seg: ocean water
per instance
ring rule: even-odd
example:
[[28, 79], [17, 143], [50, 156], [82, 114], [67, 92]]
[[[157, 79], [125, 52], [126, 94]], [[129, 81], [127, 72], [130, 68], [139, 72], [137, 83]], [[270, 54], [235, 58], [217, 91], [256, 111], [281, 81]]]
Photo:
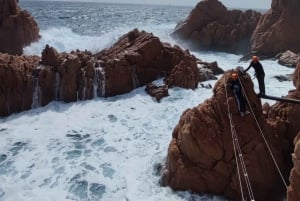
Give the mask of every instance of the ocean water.
[[[178, 88], [174, 88], [169, 91], [170, 96], [163, 99], [158, 103], [144, 92], [144, 87], [140, 87], [127, 94], [108, 98], [97, 98], [93, 100], [71, 103], [53, 102], [42, 108], [37, 108], [4, 118], [0, 118], [0, 201], [101, 201], [225, 201], [226, 199], [211, 195], [197, 195], [187, 191], [181, 192], [175, 192], [167, 187], [162, 187], [158, 184], [159, 180], [156, 169], [157, 165], [164, 162], [173, 130], [184, 110], [196, 106], [212, 95], [212, 90], [200, 87], [195, 90], [189, 90]], [[172, 39], [169, 35], [180, 20], [184, 20], [192, 8], [186, 7], [179, 7], [107, 4], [59, 2], [30, 2], [21, 0], [20, 5], [34, 16], [41, 28], [41, 40], [25, 48], [25, 53], [39, 55], [47, 43], [61, 51], [70, 51], [75, 49], [88, 50], [96, 52], [113, 44], [122, 35], [135, 28], [152, 32], [164, 42], [181, 45]], [[266, 73], [266, 92], [271, 95], [280, 96], [287, 94], [287, 91], [294, 88], [291, 81], [280, 82], [273, 77], [277, 75], [284, 75], [293, 73], [293, 69], [278, 65], [276, 61], [264, 59], [263, 63]], [[240, 55], [217, 52], [191, 52], [196, 56], [205, 61], [217, 61], [220, 67], [224, 69], [231, 69], [237, 66], [247, 67], [248, 62], [239, 62]], [[214, 85], [215, 79], [202, 83]], [[255, 90], [258, 91], [257, 81], [253, 79]], [[249, 74], [254, 74], [253, 70], [249, 70]], [[161, 84], [162, 79], [155, 82]]]

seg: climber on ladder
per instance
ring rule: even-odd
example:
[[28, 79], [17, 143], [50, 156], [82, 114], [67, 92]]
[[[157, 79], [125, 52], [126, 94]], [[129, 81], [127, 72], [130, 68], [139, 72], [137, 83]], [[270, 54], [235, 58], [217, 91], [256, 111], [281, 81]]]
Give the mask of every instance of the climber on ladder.
[[249, 111], [246, 111], [246, 104], [244, 96], [242, 91], [241, 84], [238, 78], [238, 73], [234, 72], [231, 75], [231, 79], [229, 83], [229, 85], [232, 90], [237, 102], [240, 114], [243, 118], [245, 115], [245, 114], [249, 114]]

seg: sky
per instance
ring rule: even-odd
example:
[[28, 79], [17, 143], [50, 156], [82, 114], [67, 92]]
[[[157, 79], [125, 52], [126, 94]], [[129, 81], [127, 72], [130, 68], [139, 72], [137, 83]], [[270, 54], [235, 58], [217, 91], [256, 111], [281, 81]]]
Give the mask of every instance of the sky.
[[[200, 0], [87, 0], [89, 1], [101, 2], [116, 3], [132, 3], [137, 4], [135, 3], [142, 4], [159, 4], [174, 5], [178, 5], [195, 6]], [[250, 0], [252, 1], [246, 0], [220, 0], [226, 7], [233, 8], [242, 8], [263, 9], [267, 9], [271, 7], [271, 1], [273, 0]], [[83, 2], [88, 1], [86, 0], [71, 0], [74, 1], [79, 1]]]

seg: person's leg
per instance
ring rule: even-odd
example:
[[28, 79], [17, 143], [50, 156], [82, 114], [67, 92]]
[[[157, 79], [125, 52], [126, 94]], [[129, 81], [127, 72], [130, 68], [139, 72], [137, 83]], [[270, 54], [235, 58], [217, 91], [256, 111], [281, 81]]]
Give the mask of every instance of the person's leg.
[[245, 101], [242, 95], [243, 94], [240, 94], [236, 97], [238, 97], [239, 103], [239, 108], [240, 112], [243, 112], [244, 113], [246, 109], [245, 105]]
[[242, 94], [234, 94], [238, 105], [238, 107], [240, 114], [242, 117], [245, 116], [245, 104], [244, 100], [242, 96]]
[[258, 76], [257, 76], [259, 87], [260, 93], [261, 95], [265, 95], [265, 86], [264, 79], [264, 75], [260, 75]]

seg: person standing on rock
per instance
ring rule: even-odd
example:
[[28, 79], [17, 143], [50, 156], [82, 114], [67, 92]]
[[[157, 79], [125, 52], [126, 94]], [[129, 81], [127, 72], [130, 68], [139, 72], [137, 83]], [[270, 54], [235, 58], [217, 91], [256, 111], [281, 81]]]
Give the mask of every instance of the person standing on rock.
[[245, 73], [252, 67], [253, 67], [255, 71], [255, 75], [258, 81], [259, 89], [260, 91], [258, 95], [260, 96], [264, 96], [265, 94], [265, 85], [264, 81], [265, 73], [262, 65], [259, 61], [259, 58], [257, 56], [253, 56], [252, 59], [252, 60], [249, 66], [244, 72]]
[[238, 74], [234, 72], [234, 73], [231, 74], [231, 77], [230, 86], [236, 99], [238, 106], [240, 114], [242, 117], [249, 113], [250, 112], [246, 111], [246, 103], [243, 95], [242, 90], [241, 84], [238, 78]]

